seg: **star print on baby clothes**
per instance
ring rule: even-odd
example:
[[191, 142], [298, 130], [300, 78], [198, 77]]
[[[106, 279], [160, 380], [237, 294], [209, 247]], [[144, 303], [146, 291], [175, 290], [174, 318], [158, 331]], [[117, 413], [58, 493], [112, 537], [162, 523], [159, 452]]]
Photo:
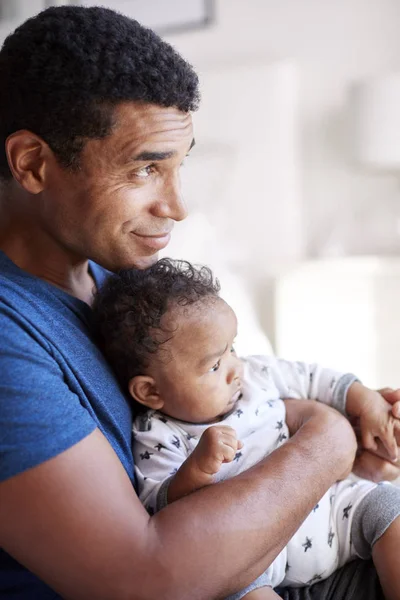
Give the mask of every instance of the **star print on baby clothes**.
[[271, 371], [271, 367], [268, 365], [263, 365], [261, 368], [261, 372], [267, 375], [269, 375]]
[[166, 449], [166, 445], [165, 447], [162, 443], [159, 443], [154, 446], [154, 448], [158, 450], [159, 452], [163, 449]]
[[332, 378], [331, 382], [330, 383], [329, 388], [332, 389], [335, 387], [337, 381], [336, 378]]
[[349, 513], [352, 507], [352, 505], [350, 502], [349, 505], [343, 509], [343, 515], [342, 519], [348, 519], [349, 517]]
[[179, 438], [175, 435], [174, 434], [171, 442], [175, 447], [179, 449], [181, 444]]
[[241, 453], [240, 451], [236, 453], [234, 458], [233, 460], [237, 462], [238, 462], [241, 457], [243, 456], [242, 451]]
[[304, 552], [308, 552], [306, 551], [312, 548], [312, 539], [306, 537], [306, 539], [304, 543], [302, 545], [304, 548]]
[[145, 452], [140, 454], [140, 458], [143, 460], [149, 460], [152, 455], [154, 454], [152, 453], [147, 452], [149, 451], [145, 451]]
[[284, 433], [280, 433], [278, 437], [278, 443], [280, 443], [287, 439], [287, 435]]
[[294, 365], [298, 374], [302, 376], [305, 376], [306, 374], [306, 368], [304, 364], [300, 362], [295, 362]]
[[335, 533], [334, 533], [331, 528], [328, 535], [328, 542], [327, 542], [330, 548], [332, 548], [332, 543], [335, 536]]
[[243, 412], [240, 408], [235, 411], [235, 414], [239, 419], [240, 417], [243, 413]]
[[279, 420], [276, 425], [275, 429], [281, 430], [283, 427], [283, 420]]

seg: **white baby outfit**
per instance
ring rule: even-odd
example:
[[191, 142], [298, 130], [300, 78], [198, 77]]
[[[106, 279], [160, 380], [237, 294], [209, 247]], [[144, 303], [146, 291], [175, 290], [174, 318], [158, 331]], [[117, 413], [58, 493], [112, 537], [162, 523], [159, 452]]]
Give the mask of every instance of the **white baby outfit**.
[[[232, 477], [251, 467], [284, 443], [290, 437], [285, 421], [285, 405], [281, 398], [311, 398], [332, 406], [344, 414], [347, 390], [357, 378], [348, 374], [344, 375], [333, 370], [298, 362], [289, 362], [272, 357], [254, 356], [243, 359], [244, 373], [242, 384], [242, 395], [232, 410], [215, 424], [196, 424], [179, 421], [152, 410], [136, 418], [133, 426], [136, 473], [140, 498], [151, 515], [167, 505], [167, 492], [170, 479], [195, 448], [203, 432], [210, 426], [224, 424], [234, 428], [243, 445], [231, 463], [223, 464], [216, 478], [216, 482]], [[310, 584], [327, 577], [340, 566], [356, 556], [351, 539], [352, 516], [361, 501], [377, 485], [368, 481], [347, 479], [332, 486], [319, 502], [284, 549], [264, 574], [264, 582], [274, 587], [280, 584], [294, 586]]]

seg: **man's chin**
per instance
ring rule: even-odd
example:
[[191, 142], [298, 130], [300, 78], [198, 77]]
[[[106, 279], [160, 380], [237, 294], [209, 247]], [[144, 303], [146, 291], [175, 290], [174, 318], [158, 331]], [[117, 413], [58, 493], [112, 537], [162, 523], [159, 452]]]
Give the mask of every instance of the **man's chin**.
[[116, 269], [117, 270], [136, 269], [143, 270], [150, 267], [157, 262], [159, 257], [159, 253], [157, 252], [150, 256], [137, 257], [127, 262], [123, 265]]

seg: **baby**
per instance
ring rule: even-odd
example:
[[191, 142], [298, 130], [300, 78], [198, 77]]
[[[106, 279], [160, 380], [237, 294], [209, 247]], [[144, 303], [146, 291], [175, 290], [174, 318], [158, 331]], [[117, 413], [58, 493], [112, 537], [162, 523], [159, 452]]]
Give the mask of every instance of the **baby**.
[[[378, 393], [365, 387], [352, 375], [300, 362], [290, 362], [267, 356], [237, 357], [233, 344], [238, 331], [234, 311], [218, 296], [219, 286], [208, 267], [196, 268], [186, 262], [163, 259], [148, 269], [127, 271], [111, 278], [95, 299], [94, 316], [100, 344], [120, 379], [134, 400], [137, 415], [133, 426], [136, 473], [140, 497], [150, 515], [195, 490], [241, 473], [285, 443], [290, 434], [285, 420], [285, 398], [317, 400], [333, 407], [345, 415], [359, 418], [363, 447], [376, 448], [376, 439], [382, 444], [391, 460], [397, 458], [396, 435], [400, 423], [392, 416], [390, 404]], [[390, 566], [385, 571], [385, 588], [392, 590], [390, 598], [400, 598], [400, 585], [395, 568], [389, 569], [396, 559], [392, 544], [397, 528], [393, 524], [400, 512], [400, 490], [388, 483], [375, 484], [369, 481], [346, 478], [330, 488], [266, 572], [245, 590], [231, 597], [253, 599], [280, 598], [272, 589], [279, 585], [302, 586], [324, 579], [345, 563], [356, 557], [369, 558], [375, 543], [379, 540], [379, 553]]]

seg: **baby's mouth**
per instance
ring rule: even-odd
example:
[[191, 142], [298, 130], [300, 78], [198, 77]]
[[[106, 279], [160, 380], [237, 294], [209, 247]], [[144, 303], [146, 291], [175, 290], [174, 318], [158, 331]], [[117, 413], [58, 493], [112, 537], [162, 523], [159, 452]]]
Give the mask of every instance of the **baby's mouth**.
[[242, 394], [242, 392], [240, 388], [239, 388], [232, 397], [230, 403], [232, 404], [236, 402], [241, 398]]

